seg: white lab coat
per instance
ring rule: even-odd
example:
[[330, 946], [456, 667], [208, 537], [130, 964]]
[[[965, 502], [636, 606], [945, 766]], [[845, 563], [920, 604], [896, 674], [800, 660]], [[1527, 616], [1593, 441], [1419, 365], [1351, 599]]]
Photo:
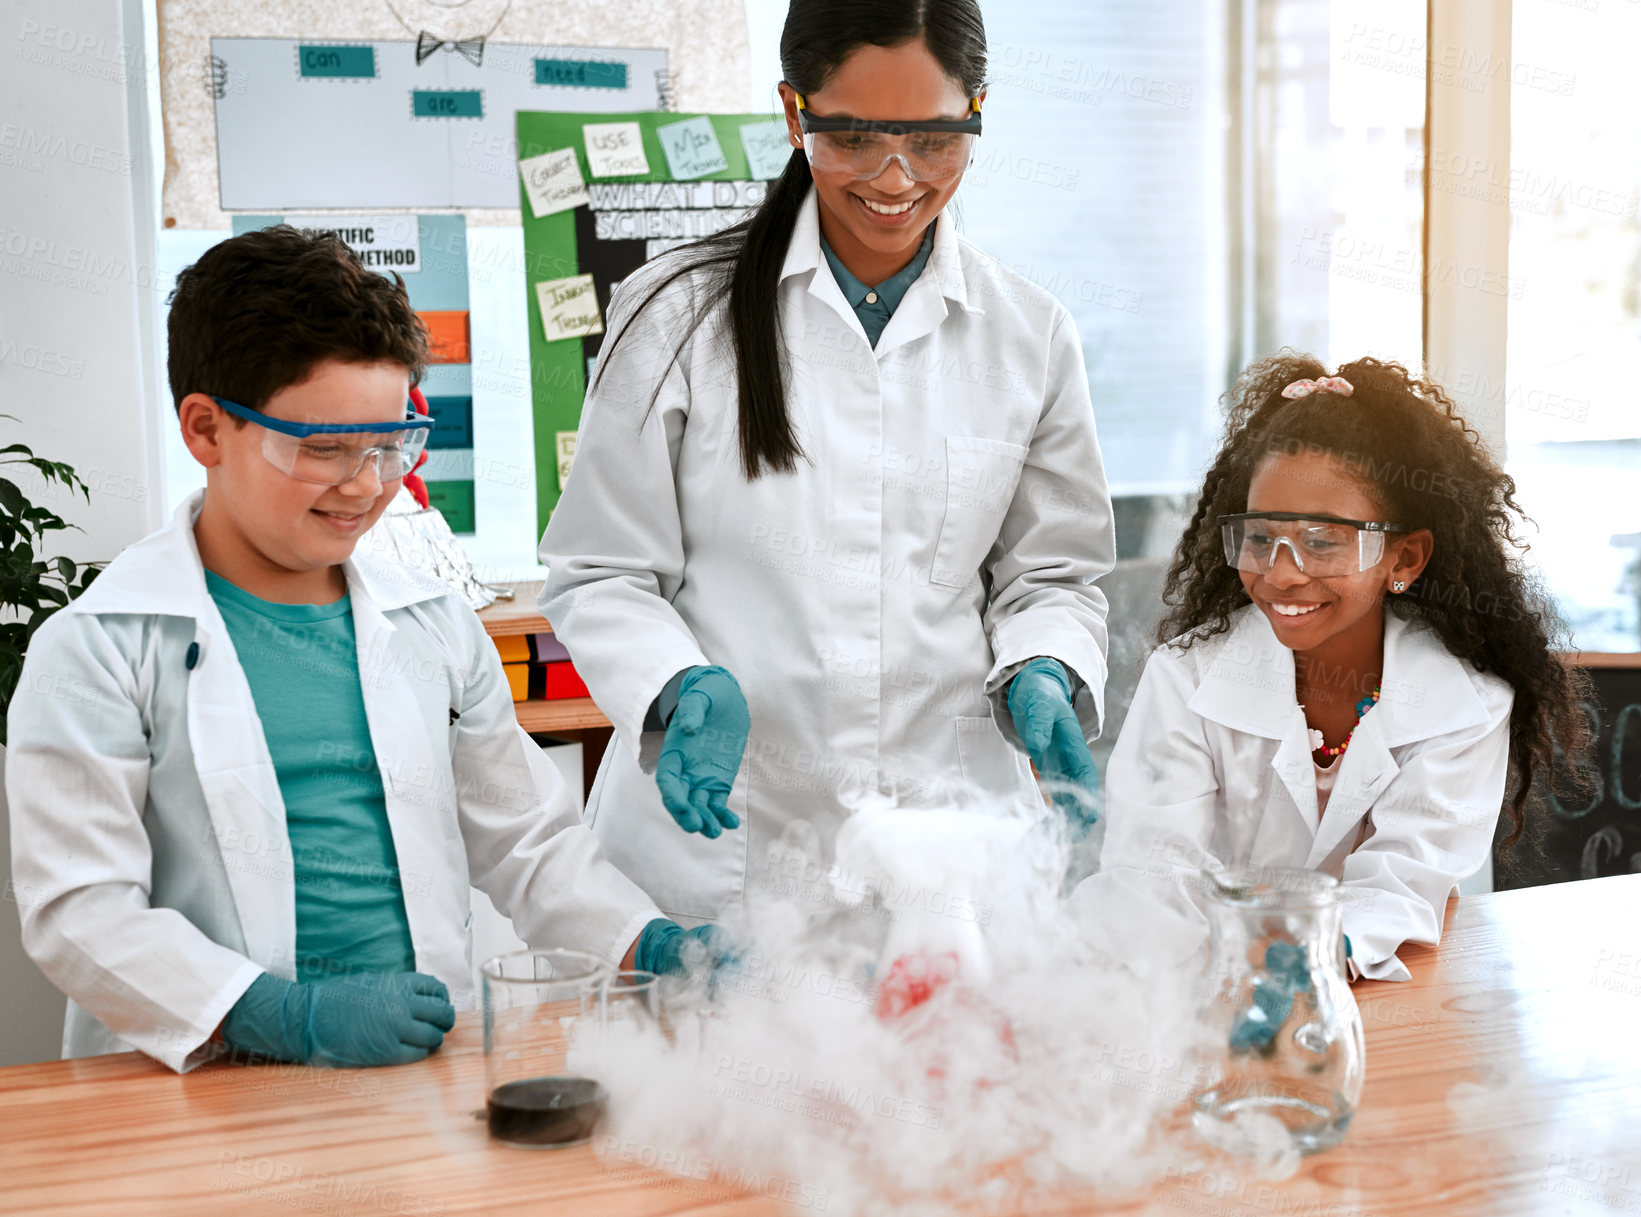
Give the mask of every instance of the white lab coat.
[[[740, 463], [736, 377], [722, 307], [714, 308], [667, 372], [702, 283], [698, 275], [670, 287], [624, 337], [585, 404], [574, 468], [539, 550], [550, 572], [540, 603], [620, 739], [606, 754], [586, 814], [614, 861], [672, 915], [718, 918], [770, 873], [769, 852], [796, 823], [826, 858], [849, 792], [883, 791], [914, 802], [937, 780], [965, 779], [997, 798], [1041, 802], [1004, 703], [1006, 678], [1033, 656], [1057, 657], [1083, 680], [1075, 705], [1087, 738], [1098, 736], [1106, 671], [1106, 599], [1094, 581], [1114, 565], [1114, 532], [1080, 343], [1066, 308], [961, 239], [943, 214], [928, 259], [873, 349], [823, 258], [813, 191], [801, 210], [779, 280], [781, 339], [790, 361], [788, 409], [804, 455], [794, 472], [745, 480]], [[682, 832], [663, 808], [653, 776], [662, 733], [643, 733], [646, 710], [675, 672], [709, 662], [733, 672], [749, 700], [752, 736], [729, 803], [745, 825], [715, 840]], [[654, 263], [634, 275], [612, 302], [606, 333], [617, 334], [658, 273]]]
[[[217, 1054], [207, 1037], [262, 971], [294, 980], [295, 922], [292, 859], [282, 798], [250, 689], [221, 616], [207, 592], [192, 528], [203, 496], [196, 494], [179, 509], [170, 525], [123, 551], [84, 595], [41, 627], [30, 648], [8, 719], [6, 785], [12, 819], [13, 873], [25, 949], [69, 998], [63, 1055], [82, 1056], [136, 1048], [182, 1072]], [[448, 588], [407, 568], [355, 557], [346, 564], [366, 716], [383, 782], [417, 968], [444, 981], [458, 1010], [475, 1008], [470, 955], [470, 875], [533, 945], [575, 946], [616, 962], [657, 909], [604, 858], [553, 765], [518, 727], [499, 658], [474, 614]]]
[[1074, 898], [1095, 924], [1111, 926], [1152, 913], [1179, 926], [1183, 943], [1206, 930], [1200, 869], [1208, 864], [1293, 866], [1325, 871], [1342, 880], [1344, 930], [1351, 940], [1354, 968], [1371, 979], [1406, 980], [1411, 975], [1395, 953], [1403, 942], [1439, 943], [1447, 898], [1487, 860], [1504, 794], [1513, 689], [1452, 656], [1433, 631], [1386, 612], [1380, 702], [1360, 720], [1337, 766], [1334, 788], [1319, 822], [1314, 763], [1304, 711], [1296, 702], [1293, 652], [1280, 644], [1262, 612], [1251, 604], [1233, 614], [1230, 629], [1181, 652], [1166, 644], [1151, 655], [1108, 767], [1107, 830], [1100, 872], [1081, 884]]

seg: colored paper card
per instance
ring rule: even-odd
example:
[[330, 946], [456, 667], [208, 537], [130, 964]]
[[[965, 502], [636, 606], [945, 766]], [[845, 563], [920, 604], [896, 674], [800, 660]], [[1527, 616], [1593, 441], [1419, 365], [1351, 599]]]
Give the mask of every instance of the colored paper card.
[[337, 46], [298, 44], [299, 75], [304, 78], [374, 78], [376, 74], [375, 48], [371, 46]]
[[625, 89], [627, 85], [627, 63], [536, 58], [535, 63], [535, 81], [537, 85], [583, 88]]
[[705, 115], [657, 127], [656, 131], [673, 178], [680, 181], [693, 180], [728, 169], [728, 164], [711, 121]]
[[784, 121], [774, 121], [766, 123], [753, 123], [742, 125], [738, 131], [746, 154], [750, 176], [755, 179], [770, 180], [778, 177], [784, 172], [794, 148], [790, 142], [788, 129]]
[[417, 89], [412, 91], [412, 113], [414, 118], [483, 118], [482, 94], [481, 90], [427, 90]]
[[573, 148], [564, 148], [518, 161], [519, 168], [534, 217], [538, 219], [588, 203], [590, 198]]
[[571, 431], [558, 431], [556, 435], [556, 445], [559, 486], [561, 491], [569, 475], [575, 453], [577, 432]]
[[545, 336], [548, 342], [603, 334], [603, 326], [592, 274], [588, 273], [565, 278], [537, 283], [536, 288]]
[[358, 254], [361, 262], [372, 269], [410, 274], [422, 270], [420, 255], [419, 218], [412, 214], [364, 215], [349, 216], [288, 214], [282, 218], [287, 225], [300, 229], [334, 233]]
[[650, 170], [643, 145], [641, 128], [637, 122], [587, 124], [582, 128], [589, 166], [590, 176], [597, 178], [648, 174]]
[[419, 311], [418, 315], [428, 330], [431, 363], [470, 364], [469, 315], [467, 311], [442, 311]]
[[473, 480], [459, 481], [442, 481], [426, 480], [425, 484], [428, 492], [430, 505], [441, 512], [453, 533], [471, 535], [475, 530], [475, 489]]
[[427, 445], [430, 449], [468, 449], [473, 447], [472, 396], [429, 395], [427, 399], [429, 406], [429, 413], [435, 424], [429, 434]]

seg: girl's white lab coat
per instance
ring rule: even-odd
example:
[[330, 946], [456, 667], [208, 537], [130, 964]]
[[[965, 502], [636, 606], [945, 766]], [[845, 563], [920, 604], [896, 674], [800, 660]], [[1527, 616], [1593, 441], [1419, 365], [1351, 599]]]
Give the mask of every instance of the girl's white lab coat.
[[1327, 871], [1343, 881], [1344, 924], [1356, 968], [1371, 979], [1404, 980], [1410, 975], [1395, 953], [1403, 942], [1439, 943], [1446, 901], [1460, 881], [1480, 870], [1488, 856], [1504, 794], [1513, 690], [1499, 677], [1481, 674], [1451, 654], [1433, 631], [1386, 612], [1380, 702], [1357, 724], [1320, 820], [1312, 752], [1303, 709], [1295, 702], [1294, 653], [1279, 643], [1262, 611], [1250, 604], [1233, 615], [1231, 628], [1184, 651], [1164, 645], [1151, 655], [1110, 762], [1107, 778], [1107, 832], [1100, 872], [1080, 885], [1075, 897], [1095, 921], [1113, 925], [1151, 910], [1184, 924], [1185, 942], [1204, 931], [1201, 868], [1207, 864], [1292, 866]]
[[[125, 550], [81, 598], [49, 620], [32, 641], [8, 719], [7, 792], [12, 820], [14, 886], [26, 951], [70, 999], [64, 1035], [65, 1057], [138, 1049], [177, 1070], [190, 1069], [219, 1050], [207, 1038], [251, 982], [264, 971], [293, 980], [295, 952], [293, 865], [281, 795], [250, 689], [220, 615], [206, 590], [192, 527], [202, 499], [197, 493], [179, 509], [171, 525]], [[576, 947], [616, 962], [657, 909], [603, 857], [555, 768], [518, 727], [499, 658], [475, 616], [447, 587], [408, 569], [358, 557], [346, 565], [366, 716], [383, 782], [417, 968], [444, 981], [458, 1010], [473, 1008], [469, 875], [531, 944]]]
[[[790, 361], [788, 408], [803, 455], [794, 471], [746, 481], [739, 462], [737, 380], [722, 307], [715, 307], [667, 370], [705, 285], [698, 275], [671, 286], [623, 338], [585, 405], [574, 468], [540, 548], [550, 573], [540, 602], [623, 745], [606, 751], [587, 816], [614, 861], [673, 915], [715, 918], [770, 877], [769, 853], [792, 824], [827, 857], [848, 792], [884, 791], [915, 801], [937, 780], [965, 779], [998, 798], [1040, 799], [1003, 702], [1006, 678], [1034, 655], [1059, 658], [1083, 680], [1075, 705], [1088, 738], [1098, 736], [1106, 668], [1106, 599], [1093, 581], [1113, 566], [1115, 536], [1080, 344], [1065, 307], [959, 238], [943, 214], [926, 265], [872, 348], [822, 256], [813, 190], [799, 216], [779, 280], [781, 341]], [[642, 732], [647, 708], [679, 669], [720, 663], [737, 677], [750, 705], [751, 739], [729, 803], [744, 825], [714, 841], [681, 831], [662, 806], [653, 775], [662, 735]], [[654, 263], [633, 276], [613, 302], [605, 333], [617, 334], [654, 281]]]

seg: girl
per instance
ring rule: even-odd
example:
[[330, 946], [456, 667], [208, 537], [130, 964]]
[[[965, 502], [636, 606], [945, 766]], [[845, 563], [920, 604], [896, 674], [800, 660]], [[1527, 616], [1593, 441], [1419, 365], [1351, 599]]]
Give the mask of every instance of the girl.
[[[995, 799], [1039, 799], [1021, 742], [1046, 775], [1091, 782], [1087, 741], [1098, 733], [1106, 665], [1105, 597], [1093, 584], [1115, 561], [1111, 515], [1079, 340], [1065, 307], [959, 238], [946, 211], [980, 136], [986, 42], [975, 0], [797, 0], [782, 32], [783, 99], [793, 153], [750, 222], [645, 266], [620, 291], [584, 410], [575, 467], [540, 548], [550, 572], [540, 603], [624, 744], [607, 751], [586, 815], [619, 866], [663, 906], [687, 918], [716, 918], [751, 889], [789, 888], [774, 862], [794, 840], [826, 857], [850, 790], [917, 800], [930, 783], [960, 775]], [[822, 874], [813, 898], [831, 899]]]
[[1578, 678], [1551, 649], [1559, 623], [1516, 557], [1514, 487], [1438, 387], [1393, 364], [1363, 358], [1330, 376], [1313, 358], [1285, 353], [1248, 369], [1230, 393], [1227, 432], [1167, 578], [1159, 647], [1149, 660], [1109, 767], [1108, 834], [1101, 869], [1077, 894], [1158, 899], [1200, 929], [1200, 915], [1185, 893], [1203, 865], [1284, 865], [1324, 870], [1343, 880], [1345, 929], [1354, 970], [1375, 979], [1408, 979], [1396, 952], [1404, 941], [1438, 943], [1446, 900], [1458, 883], [1486, 863], [1502, 803], [1509, 816], [1508, 846], [1520, 836], [1535, 779], [1547, 776], [1556, 746], [1575, 757], [1588, 741]]

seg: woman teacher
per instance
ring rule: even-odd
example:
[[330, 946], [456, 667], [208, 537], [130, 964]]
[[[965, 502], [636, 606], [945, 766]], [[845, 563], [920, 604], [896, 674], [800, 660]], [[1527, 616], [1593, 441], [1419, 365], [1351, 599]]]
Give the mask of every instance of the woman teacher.
[[1094, 582], [1114, 564], [1113, 523], [1079, 340], [1065, 307], [958, 236], [946, 208], [974, 154], [984, 100], [985, 32], [975, 0], [796, 0], [781, 35], [782, 94], [793, 156], [753, 217], [719, 235], [659, 257], [626, 280], [610, 306], [609, 333], [585, 403], [574, 469], [540, 547], [550, 574], [539, 602], [616, 731], [589, 799], [587, 817], [612, 859], [671, 916], [715, 920], [763, 885], [793, 834], [827, 858], [851, 797], [874, 792], [915, 804], [957, 778], [999, 801], [1040, 800], [1027, 757], [1065, 793], [1055, 800], [1084, 823], [1095, 775], [1086, 742], [1099, 734], [1106, 672], [1106, 600]]

